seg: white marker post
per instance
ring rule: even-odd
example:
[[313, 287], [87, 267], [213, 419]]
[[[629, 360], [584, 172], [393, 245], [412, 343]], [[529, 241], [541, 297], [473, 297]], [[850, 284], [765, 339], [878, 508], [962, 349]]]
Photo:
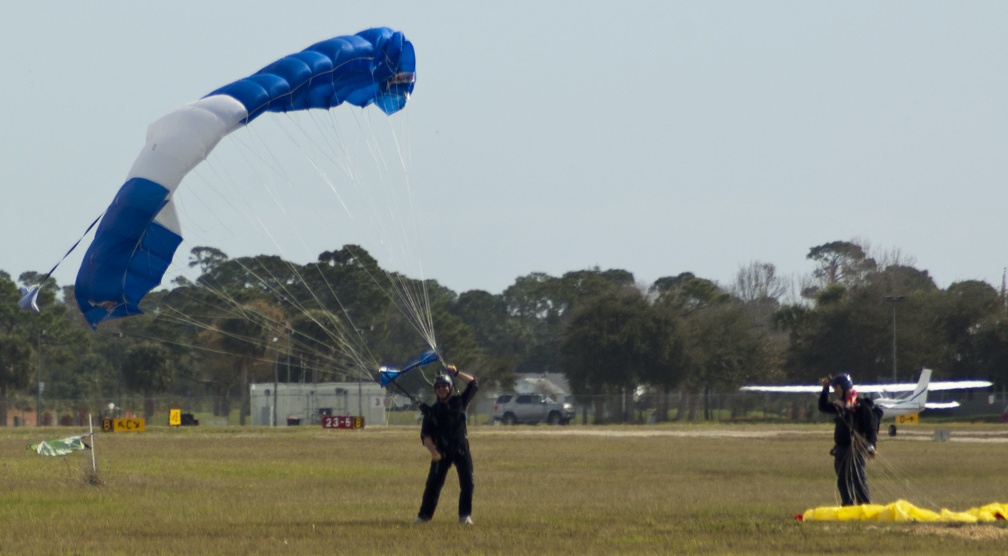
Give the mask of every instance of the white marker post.
[[91, 443], [91, 456], [93, 472], [95, 473], [97, 472], [96, 467], [95, 443], [94, 438], [93, 423], [91, 414], [89, 414], [89, 436]]

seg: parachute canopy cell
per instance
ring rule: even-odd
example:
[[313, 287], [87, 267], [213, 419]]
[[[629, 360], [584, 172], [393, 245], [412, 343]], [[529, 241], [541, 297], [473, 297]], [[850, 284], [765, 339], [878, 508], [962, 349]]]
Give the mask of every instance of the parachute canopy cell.
[[39, 313], [40, 311], [38, 305], [38, 297], [40, 290], [40, 286], [33, 286], [30, 288], [21, 288], [22, 297], [19, 301], [19, 307], [23, 310], [28, 310], [35, 313]]
[[401, 370], [391, 367], [383, 367], [379, 369], [380, 385], [384, 388], [397, 379], [402, 375], [414, 369], [436, 361], [440, 358], [434, 350], [427, 350], [406, 364]]
[[171, 197], [187, 173], [202, 161], [223, 137], [264, 113], [333, 108], [345, 103], [361, 107], [374, 104], [388, 115], [403, 109], [415, 84], [415, 53], [412, 45], [401, 32], [376, 27], [353, 35], [332, 38], [272, 63], [252, 75], [219, 88], [203, 98], [169, 113], [149, 126], [145, 146], [107, 210], [86, 253], [76, 279], [75, 294], [80, 309], [93, 329], [104, 320], [138, 314], [141, 299], [160, 283], [183, 237]]

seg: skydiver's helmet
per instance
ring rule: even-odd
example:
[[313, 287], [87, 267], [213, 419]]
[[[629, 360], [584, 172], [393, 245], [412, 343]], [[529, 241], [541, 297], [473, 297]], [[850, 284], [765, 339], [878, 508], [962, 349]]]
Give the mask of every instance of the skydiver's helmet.
[[841, 386], [845, 392], [850, 392], [853, 388], [853, 383], [851, 378], [849, 374], [840, 374], [833, 377], [830, 381], [831, 386]]
[[443, 384], [448, 385], [449, 391], [453, 390], [453, 382], [451, 377], [447, 374], [443, 374], [436, 377], [433, 385], [436, 390], [439, 385]]

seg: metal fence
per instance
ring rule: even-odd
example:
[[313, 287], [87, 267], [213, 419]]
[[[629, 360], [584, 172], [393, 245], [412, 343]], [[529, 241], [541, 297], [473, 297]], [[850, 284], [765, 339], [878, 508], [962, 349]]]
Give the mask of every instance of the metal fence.
[[[734, 392], [694, 395], [683, 392], [673, 392], [668, 396], [600, 397], [584, 399], [567, 399], [573, 406], [575, 415], [572, 424], [626, 423], [631, 424], [651, 424], [668, 421], [737, 423], [758, 422], [810, 423], [829, 421], [829, 417], [818, 412], [816, 396], [759, 394]], [[159, 396], [147, 399], [139, 395], [124, 395], [120, 400], [98, 399], [42, 399], [15, 396], [7, 398], [7, 426], [86, 426], [89, 413], [96, 420], [105, 417], [145, 417], [149, 425], [168, 425], [169, 411], [176, 408], [195, 417], [201, 426], [239, 426], [242, 421], [239, 414], [241, 400], [236, 394], [223, 399], [211, 395]], [[963, 391], [954, 396], [962, 405], [956, 410], [927, 413], [944, 418], [999, 418], [1006, 409], [1005, 393]], [[480, 395], [470, 409], [469, 418], [472, 425], [493, 425], [493, 406], [496, 395]], [[418, 423], [419, 414], [412, 406], [396, 411], [392, 397], [387, 397], [387, 423], [394, 425]], [[245, 425], [257, 423], [246, 409]], [[277, 425], [286, 426], [285, 415], [280, 415]], [[315, 420], [308, 420], [305, 425], [316, 425]], [[943, 396], [940, 401], [950, 401], [950, 396]]]

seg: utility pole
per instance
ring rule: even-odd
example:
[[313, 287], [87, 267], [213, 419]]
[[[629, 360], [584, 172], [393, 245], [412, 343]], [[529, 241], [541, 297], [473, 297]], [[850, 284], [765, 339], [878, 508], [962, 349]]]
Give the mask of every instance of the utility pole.
[[[116, 353], [117, 351], [117, 387], [116, 402], [121, 412], [122, 404], [122, 385], [123, 379], [122, 372], [124, 352], [122, 338], [123, 340], [123, 334], [121, 331], [116, 333], [118, 338]], [[114, 413], [112, 417], [116, 416]]]
[[892, 354], [893, 376], [893, 382], [897, 382], [897, 351], [896, 304], [904, 300], [905, 296], [900, 295], [896, 296], [890, 295], [886, 295], [884, 300], [892, 304], [892, 326], [893, 330], [892, 341]]
[[278, 382], [278, 367], [279, 353], [277, 347], [278, 337], [273, 337], [272, 341], [274, 349], [274, 382], [273, 397], [272, 420], [271, 426], [275, 427], [278, 426], [277, 419], [277, 402], [278, 398], [277, 394]]
[[46, 331], [42, 328], [38, 333], [38, 361], [36, 373], [37, 383], [37, 397], [36, 420], [36, 427], [41, 426], [42, 404], [42, 395], [45, 383], [41, 380], [42, 367], [42, 336], [46, 336]]

